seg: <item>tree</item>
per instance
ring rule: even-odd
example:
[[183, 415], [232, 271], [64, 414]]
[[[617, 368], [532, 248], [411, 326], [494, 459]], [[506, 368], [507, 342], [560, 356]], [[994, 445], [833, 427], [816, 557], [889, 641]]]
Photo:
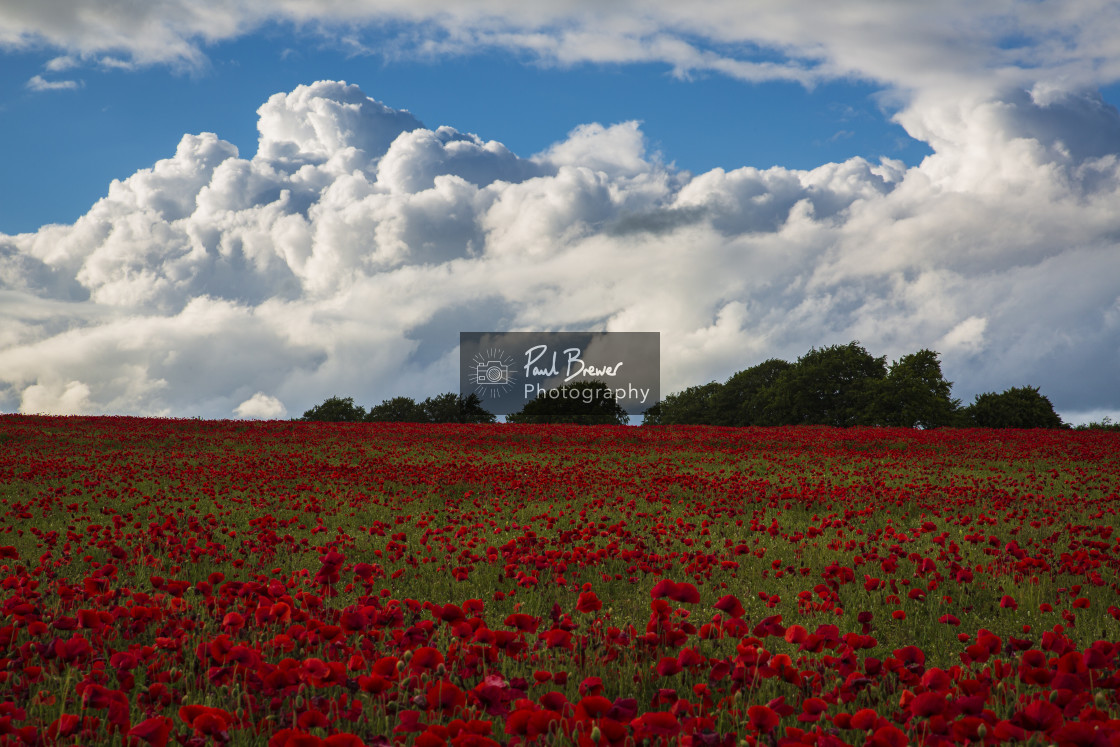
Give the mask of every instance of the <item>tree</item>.
[[782, 359], [770, 359], [732, 375], [714, 396], [714, 424], [730, 426], [775, 425], [777, 414], [773, 411], [772, 398], [768, 391], [775, 383], [781, 374], [794, 365]]
[[306, 421], [333, 422], [362, 422], [366, 417], [366, 413], [363, 407], [355, 405], [352, 397], [341, 398], [337, 396], [333, 396], [321, 403], [304, 412], [302, 419]]
[[586, 425], [603, 424], [625, 425], [630, 417], [616, 401], [613, 390], [601, 381], [586, 381], [567, 384], [543, 393], [527, 403], [520, 411], [506, 416], [506, 423], [529, 424], [573, 423]]
[[1010, 388], [999, 394], [989, 392], [975, 396], [975, 400], [963, 413], [963, 420], [965, 424], [977, 427], [998, 428], [1062, 428], [1064, 424], [1053, 408], [1052, 404], [1048, 398], [1040, 394], [1038, 387], [1025, 386]]
[[692, 425], [706, 425], [714, 423], [717, 415], [716, 408], [716, 399], [723, 385], [718, 382], [713, 381], [708, 384], [693, 386], [675, 394], [667, 395], [658, 405], [659, 424]]
[[875, 423], [875, 409], [886, 375], [885, 357], [875, 358], [854, 340], [846, 345], [836, 345], [820, 349], [812, 349], [779, 375], [768, 391], [769, 406], [777, 423], [799, 425], [815, 424], [837, 426], [867, 425]]
[[1081, 431], [1094, 430], [1120, 432], [1120, 422], [1114, 422], [1110, 416], [1104, 416], [1102, 420], [1098, 421], [1094, 421], [1077, 425], [1072, 429]]
[[473, 393], [466, 397], [451, 391], [437, 396], [428, 398], [420, 405], [428, 422], [437, 423], [492, 423], [496, 421], [496, 416], [483, 408], [479, 396]]
[[880, 397], [876, 420], [883, 425], [894, 426], [932, 428], [952, 425], [961, 402], [950, 398], [952, 383], [944, 379], [941, 370], [938, 352], [924, 349], [904, 356], [891, 365]]
[[485, 423], [494, 423], [497, 419], [495, 415], [482, 406], [482, 401], [477, 394], [473, 393], [464, 398], [460, 395], [459, 402], [459, 422], [476, 424]]
[[428, 417], [422, 405], [411, 398], [402, 396], [398, 396], [387, 400], [383, 400], [381, 404], [370, 408], [369, 414], [365, 417], [368, 422], [428, 422]]

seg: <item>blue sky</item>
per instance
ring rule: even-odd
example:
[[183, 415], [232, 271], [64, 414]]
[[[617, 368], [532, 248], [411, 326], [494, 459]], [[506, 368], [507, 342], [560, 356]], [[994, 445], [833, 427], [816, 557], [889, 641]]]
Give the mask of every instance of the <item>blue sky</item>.
[[935, 4], [853, 0], [641, 0], [554, 0], [153, 0], [140, 4], [90, 0], [81, 4], [9, 2], [0, 18], [0, 411], [243, 417], [289, 417], [332, 395], [352, 396], [367, 406], [397, 394], [421, 397], [455, 388], [457, 334], [464, 329], [660, 331], [663, 392], [718, 379], [772, 357], [794, 359], [811, 348], [856, 341], [891, 360], [922, 348], [935, 349], [960, 399], [1015, 386], [1038, 385], [1070, 422], [1120, 414], [1120, 54], [1120, 6], [1047, 0], [949, 0]]
[[[786, 166], [801, 169], [858, 156], [876, 160], [882, 155], [914, 165], [931, 151], [890, 120], [891, 110], [877, 99], [883, 86], [854, 79], [821, 82], [810, 87], [787, 81], [746, 82], [708, 71], [680, 78], [664, 63], [558, 65], [494, 51], [445, 59], [385, 59], [368, 53], [357, 54], [280, 27], [204, 48], [209, 61], [201, 70], [179, 71], [158, 66], [129, 70], [92, 68], [70, 69], [51, 75], [42, 70], [59, 50], [10, 51], [3, 59], [0, 126], [9, 136], [5, 162], [12, 166], [0, 185], [0, 232], [34, 231], [47, 222], [73, 222], [105, 193], [110, 179], [122, 179], [172, 153], [183, 133], [213, 132], [236, 145], [243, 156], [252, 156], [257, 146], [256, 107], [274, 93], [325, 78], [358, 84], [368, 95], [396, 108], [407, 109], [429, 126], [449, 125], [502, 143], [518, 154], [529, 156], [558, 141], [579, 124], [639, 120], [652, 148], [682, 169], [697, 173], [715, 168]], [[81, 82], [75, 89], [31, 90], [27, 82], [36, 77]]]

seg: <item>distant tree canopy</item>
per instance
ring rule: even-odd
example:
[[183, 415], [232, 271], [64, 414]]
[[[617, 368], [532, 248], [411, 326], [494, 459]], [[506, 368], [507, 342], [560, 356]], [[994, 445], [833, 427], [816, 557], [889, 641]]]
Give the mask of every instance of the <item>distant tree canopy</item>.
[[[904, 356], [888, 365], [885, 357], [875, 357], [856, 341], [811, 350], [792, 363], [773, 358], [733, 374], [727, 381], [696, 385], [667, 396], [644, 412], [643, 425], [774, 426], [778, 425], [879, 426], [919, 427], [1066, 428], [1049, 400], [1036, 387], [1026, 386], [977, 395], [967, 408], [951, 396], [952, 383], [943, 378], [938, 352], [925, 349]], [[303, 413], [303, 421], [451, 423], [495, 423], [496, 417], [484, 408], [478, 396], [449, 392], [418, 402], [408, 397], [394, 397], [370, 408], [368, 413], [350, 397], [333, 396]], [[627, 424], [629, 417], [605, 382], [591, 381], [567, 384], [527, 403], [521, 411], [506, 416], [506, 423]], [[1107, 418], [1082, 428], [1120, 429]]]
[[690, 387], [674, 395], [669, 396], [649, 409], [644, 414], [643, 424], [685, 424], [690, 425], [715, 423], [718, 413], [715, 397], [723, 385], [713, 381], [707, 384]]
[[985, 393], [976, 396], [975, 401], [962, 412], [962, 424], [979, 427], [998, 428], [1061, 428], [1063, 424], [1048, 398], [1042, 395], [1036, 387], [1012, 387], [1000, 394], [992, 393]]
[[601, 381], [587, 381], [568, 384], [544, 393], [529, 402], [518, 412], [506, 416], [506, 423], [531, 424], [567, 423], [589, 425], [606, 424], [623, 425], [629, 422], [629, 416], [615, 398], [613, 390]]
[[402, 396], [398, 396], [390, 399], [384, 400], [378, 405], [371, 407], [366, 419], [370, 422], [410, 422], [414, 423], [429, 422], [427, 415], [422, 405], [411, 398]]
[[465, 397], [452, 391], [435, 397], [429, 397], [419, 404], [411, 398], [402, 396], [384, 400], [378, 405], [371, 407], [368, 413], [362, 407], [354, 405], [353, 398], [332, 397], [304, 413], [302, 420], [342, 422], [397, 422], [432, 423], [493, 423], [497, 418], [481, 406], [481, 401], [475, 393]]
[[782, 424], [848, 426], [875, 423], [887, 372], [885, 358], [875, 358], [856, 342], [811, 350], [778, 375], [766, 392], [771, 410]]
[[308, 421], [333, 422], [363, 422], [366, 417], [366, 412], [363, 407], [355, 405], [352, 397], [344, 397], [332, 396], [320, 404], [313, 407], [305, 412], [302, 419]]
[[481, 400], [474, 392], [466, 397], [450, 392], [433, 398], [429, 397], [421, 405], [431, 423], [460, 423], [467, 424], [490, 423], [496, 422], [496, 416], [482, 407]]
[[1105, 431], [1120, 432], [1120, 422], [1114, 422], [1110, 416], [1105, 416], [1101, 421], [1092, 421], [1074, 426], [1074, 430], [1079, 430], [1083, 431], [1090, 430], [1098, 430]]
[[947, 426], [954, 423], [961, 402], [951, 398], [951, 383], [942, 376], [938, 353], [924, 349], [915, 353], [904, 356], [892, 364], [884, 382], [877, 418], [883, 425], [894, 426], [931, 428]]
[[1006, 390], [1003, 394], [980, 395], [967, 409], [950, 396], [952, 384], [943, 377], [938, 352], [925, 349], [906, 355], [887, 366], [885, 357], [874, 357], [856, 341], [809, 351], [793, 363], [774, 358], [734, 374], [725, 383], [712, 382], [669, 395], [645, 413], [643, 424], [704, 424], [733, 426], [806, 425], [854, 426], [873, 425], [931, 428], [949, 426], [1006, 427], [1064, 427], [1048, 400], [1031, 387]]
[[719, 425], [754, 424], [759, 425], [770, 425], [779, 423], [779, 417], [773, 399], [764, 395], [793, 364], [780, 359], [770, 359], [750, 368], [735, 373], [716, 392], [713, 399], [716, 410], [716, 418], [713, 423]]

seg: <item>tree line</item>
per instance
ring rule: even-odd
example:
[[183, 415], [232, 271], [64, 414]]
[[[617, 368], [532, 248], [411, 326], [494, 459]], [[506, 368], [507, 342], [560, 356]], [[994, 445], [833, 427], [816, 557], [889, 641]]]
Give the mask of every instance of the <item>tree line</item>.
[[775, 358], [736, 373], [722, 383], [714, 381], [671, 394], [645, 413], [643, 424], [699, 424], [732, 426], [825, 425], [843, 427], [855, 425], [921, 427], [1064, 428], [1050, 401], [1035, 386], [1013, 387], [1001, 392], [979, 394], [967, 407], [951, 395], [952, 384], [943, 377], [938, 353], [927, 348], [902, 357], [888, 365], [885, 356], [875, 357], [855, 341], [846, 344], [812, 349], [793, 363]]
[[[967, 407], [951, 395], [952, 384], [942, 376], [939, 353], [925, 348], [888, 364], [885, 356], [875, 357], [855, 341], [842, 345], [814, 348], [793, 362], [773, 358], [733, 374], [724, 382], [711, 381], [667, 396], [645, 412], [642, 425], [776, 426], [780, 425], [887, 426], [922, 428], [957, 427], [1017, 428], [1067, 428], [1038, 387], [1024, 386], [980, 394]], [[302, 420], [348, 422], [488, 423], [497, 422], [475, 393], [467, 396], [450, 392], [418, 402], [408, 397], [394, 397], [366, 410], [350, 398], [332, 397], [305, 412]], [[557, 392], [563, 396], [566, 390], [593, 395], [541, 397], [528, 402], [521, 411], [506, 416], [506, 423], [532, 423], [627, 424], [629, 418], [604, 382], [593, 381], [568, 384]], [[1108, 420], [1087, 427], [1116, 428]]]
[[306, 421], [349, 422], [403, 422], [426, 423], [492, 423], [496, 421], [496, 416], [484, 409], [478, 396], [474, 394], [465, 397], [452, 391], [433, 397], [428, 397], [422, 403], [403, 396], [385, 400], [381, 404], [371, 407], [368, 412], [361, 405], [356, 405], [352, 397], [333, 396], [306, 411], [301, 419]]
[[[496, 416], [483, 408], [481, 400], [475, 393], [467, 396], [450, 392], [418, 402], [411, 398], [402, 396], [385, 400], [367, 411], [350, 397], [332, 397], [306, 411], [301, 419], [307, 421], [356, 422], [471, 423], [495, 423]], [[627, 424], [630, 417], [615, 399], [613, 390], [600, 380], [565, 385], [556, 390], [556, 397], [540, 397], [530, 401], [519, 411], [506, 416], [506, 422], [536, 424], [562, 423], [583, 424]]]

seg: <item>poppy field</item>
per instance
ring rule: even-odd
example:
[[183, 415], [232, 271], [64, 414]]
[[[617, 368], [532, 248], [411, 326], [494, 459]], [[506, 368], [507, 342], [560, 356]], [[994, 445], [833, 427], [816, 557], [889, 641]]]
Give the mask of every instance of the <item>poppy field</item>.
[[1120, 433], [1059, 431], [359, 424], [1, 416], [0, 432], [0, 745], [492, 746], [497, 745], [814, 745], [995, 744], [1120, 745]]

